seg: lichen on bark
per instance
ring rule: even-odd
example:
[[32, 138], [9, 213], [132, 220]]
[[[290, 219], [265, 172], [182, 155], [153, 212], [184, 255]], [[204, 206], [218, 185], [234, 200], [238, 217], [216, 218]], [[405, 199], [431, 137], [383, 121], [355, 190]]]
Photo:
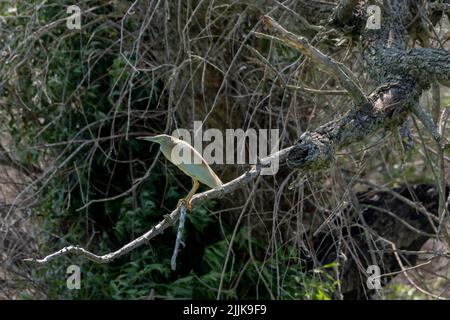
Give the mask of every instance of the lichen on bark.
[[[349, 105], [349, 110], [345, 115], [322, 126], [312, 131], [303, 133], [299, 140], [289, 154], [287, 164], [292, 168], [304, 170], [319, 170], [327, 166], [333, 161], [335, 152], [340, 148], [365, 139], [383, 127], [392, 130], [402, 125], [409, 114], [411, 105], [418, 102], [422, 89], [428, 88], [435, 79], [447, 84], [450, 79], [450, 55], [447, 51], [439, 49], [421, 48], [407, 50], [407, 41], [406, 18], [410, 16], [405, 14], [408, 7], [406, 0], [384, 1], [382, 9], [382, 21], [380, 29], [367, 29], [361, 22], [361, 15], [365, 8], [358, 6], [356, 11], [356, 1], [341, 1], [341, 11], [335, 10], [332, 21], [335, 26], [340, 24], [343, 29], [348, 30], [344, 25], [349, 24], [354, 33], [359, 36], [358, 44], [366, 72], [370, 75], [371, 79], [378, 87], [369, 97], [370, 105], [359, 105], [356, 101]], [[350, 9], [354, 10], [353, 17], [348, 14]]]

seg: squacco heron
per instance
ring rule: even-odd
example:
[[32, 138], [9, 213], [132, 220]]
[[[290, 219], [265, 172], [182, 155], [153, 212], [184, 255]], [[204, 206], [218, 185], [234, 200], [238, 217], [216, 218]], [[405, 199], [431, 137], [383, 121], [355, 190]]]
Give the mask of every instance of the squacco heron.
[[209, 166], [197, 150], [188, 143], [184, 141], [168, 135], [164, 134], [150, 137], [138, 137], [138, 139], [144, 140], [157, 143], [160, 145], [160, 150], [167, 159], [174, 164], [183, 172], [192, 178], [193, 182], [193, 186], [186, 198], [179, 201], [177, 207], [178, 207], [185, 201], [187, 209], [191, 210], [190, 200], [198, 189], [200, 182], [208, 186], [213, 189], [217, 189], [221, 188], [223, 184], [220, 179]]

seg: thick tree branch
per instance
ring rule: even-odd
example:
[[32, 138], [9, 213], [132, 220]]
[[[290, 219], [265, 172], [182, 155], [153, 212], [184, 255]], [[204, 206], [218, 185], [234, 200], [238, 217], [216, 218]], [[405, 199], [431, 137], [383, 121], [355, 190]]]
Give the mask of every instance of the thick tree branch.
[[[362, 141], [377, 131], [382, 128], [392, 129], [402, 124], [411, 111], [411, 107], [417, 106], [422, 89], [429, 86], [435, 79], [448, 83], [450, 72], [450, 53], [444, 50], [432, 49], [420, 49], [406, 50], [406, 31], [404, 25], [404, 12], [406, 5], [403, 0], [395, 0], [384, 3], [382, 29], [366, 29], [359, 32], [362, 36], [361, 46], [362, 58], [365, 63], [367, 71], [371, 77], [379, 86], [369, 97], [370, 104], [365, 107], [358, 105], [349, 106], [350, 111], [341, 118], [330, 122], [311, 132], [304, 133], [297, 144], [290, 153], [287, 162], [290, 167], [305, 170], [316, 170], [327, 167], [333, 161], [336, 150], [352, 143]], [[289, 41], [294, 42], [297, 38], [289, 35]], [[281, 28], [272, 28], [279, 33]]]
[[446, 14], [450, 14], [450, 3], [440, 2], [433, 2], [429, 4], [430, 9], [433, 11], [442, 11], [448, 13]]
[[450, 82], [450, 56], [449, 52], [441, 49], [427, 48], [420, 48], [416, 49], [411, 49], [404, 55], [402, 68], [407, 71], [409, 75], [413, 76], [423, 88], [428, 88], [435, 79], [436, 79], [444, 85], [449, 86]]
[[369, 98], [371, 102], [370, 108], [364, 109], [351, 110], [341, 118], [330, 122], [318, 128], [312, 132], [305, 132], [288, 156], [287, 163], [290, 167], [305, 170], [317, 170], [325, 168], [333, 161], [335, 152], [340, 148], [356, 142], [362, 141], [381, 128], [395, 127], [403, 123], [404, 119], [407, 114], [409, 105], [417, 97], [414, 84], [410, 82], [401, 84], [400, 83], [379, 87]]

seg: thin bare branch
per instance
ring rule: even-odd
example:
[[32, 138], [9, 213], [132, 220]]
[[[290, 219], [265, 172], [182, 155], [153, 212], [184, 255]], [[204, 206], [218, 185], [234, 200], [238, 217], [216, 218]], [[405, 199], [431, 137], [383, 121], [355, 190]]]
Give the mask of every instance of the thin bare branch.
[[[333, 58], [325, 54], [310, 44], [306, 38], [293, 34], [285, 29], [272, 18], [269, 16], [264, 16], [264, 24], [279, 37], [270, 39], [280, 39], [280, 41], [296, 49], [314, 61], [326, 67], [326, 70], [338, 79], [343, 87], [348, 91], [355, 101], [356, 105], [363, 107], [369, 104], [368, 98], [366, 97], [360, 84], [356, 77], [349, 68], [333, 59]], [[258, 37], [263, 35], [258, 33]]]

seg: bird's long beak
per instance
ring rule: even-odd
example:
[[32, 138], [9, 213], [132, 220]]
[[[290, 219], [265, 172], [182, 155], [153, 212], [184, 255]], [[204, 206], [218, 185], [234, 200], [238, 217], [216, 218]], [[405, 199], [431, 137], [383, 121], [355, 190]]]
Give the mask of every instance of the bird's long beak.
[[157, 142], [157, 138], [153, 136], [143, 136], [141, 137], [137, 137], [136, 139], [148, 141], [155, 142]]

